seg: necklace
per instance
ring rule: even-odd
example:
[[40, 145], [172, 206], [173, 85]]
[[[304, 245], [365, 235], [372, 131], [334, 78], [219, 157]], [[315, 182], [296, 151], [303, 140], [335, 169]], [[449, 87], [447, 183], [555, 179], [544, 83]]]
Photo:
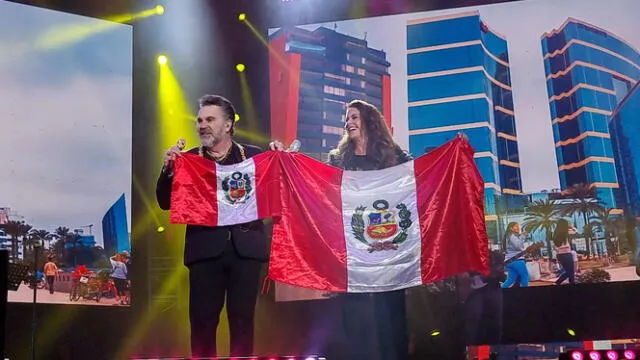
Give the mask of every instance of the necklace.
[[[218, 158], [209, 150], [206, 150], [206, 153], [215, 161], [219, 163], [227, 159], [227, 158], [231, 153], [231, 151], [233, 147], [233, 142], [232, 144], [228, 149], [227, 151], [222, 157]], [[203, 146], [201, 146], [199, 150], [199, 155], [204, 157], [204, 153], [205, 151]]]

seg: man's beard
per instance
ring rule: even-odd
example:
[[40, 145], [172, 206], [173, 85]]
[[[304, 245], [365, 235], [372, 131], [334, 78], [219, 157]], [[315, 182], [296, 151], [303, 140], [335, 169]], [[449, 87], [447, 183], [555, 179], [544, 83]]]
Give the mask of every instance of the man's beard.
[[214, 135], [209, 133], [210, 134], [199, 135], [200, 138], [202, 146], [206, 148], [211, 148], [216, 145], [219, 141]]

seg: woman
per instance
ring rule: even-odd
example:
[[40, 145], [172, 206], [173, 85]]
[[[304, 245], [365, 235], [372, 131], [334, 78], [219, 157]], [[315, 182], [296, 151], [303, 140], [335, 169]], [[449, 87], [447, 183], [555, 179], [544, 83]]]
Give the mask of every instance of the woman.
[[[404, 290], [369, 293], [348, 293], [338, 296], [340, 300], [348, 353], [348, 359], [406, 360], [408, 356], [408, 345], [405, 294]], [[329, 153], [329, 164], [347, 170], [355, 171], [384, 169], [410, 161], [412, 157], [395, 143], [381, 113], [375, 106], [359, 100], [348, 103], [345, 121], [345, 133], [335, 149]], [[283, 150], [285, 145], [276, 141], [269, 145], [272, 150]]]
[[[405, 290], [394, 291], [373, 293], [348, 293], [342, 296], [342, 310], [347, 342], [353, 359], [373, 359], [377, 357], [385, 360], [408, 359], [408, 346], [405, 295]], [[347, 170], [378, 170], [404, 163], [412, 159], [410, 155], [399, 147], [393, 139], [382, 115], [376, 107], [363, 101], [355, 100], [348, 104], [345, 122], [345, 133], [336, 148], [329, 153], [329, 161], [331, 165]]]
[[112, 270], [111, 277], [114, 282], [117, 292], [116, 299], [116, 305], [120, 304], [124, 306], [125, 297], [127, 277], [127, 267], [123, 260], [122, 254], [114, 254], [110, 259], [111, 264], [113, 269]]
[[516, 222], [512, 222], [508, 224], [503, 240], [502, 245], [505, 250], [505, 263], [518, 256], [518, 259], [506, 265], [507, 275], [508, 273], [507, 280], [502, 284], [502, 288], [510, 288], [517, 280], [521, 287], [528, 287], [529, 277], [525, 261], [523, 255], [517, 256], [523, 251], [525, 247], [524, 245], [526, 232], [521, 233], [519, 224]]
[[556, 280], [555, 284], [560, 286], [568, 277], [570, 285], [575, 283], [575, 273], [574, 260], [572, 252], [571, 242], [569, 238], [569, 223], [564, 219], [559, 219], [557, 222], [555, 231], [553, 235], [553, 241], [556, 248], [557, 259], [560, 263], [564, 271], [560, 277]]

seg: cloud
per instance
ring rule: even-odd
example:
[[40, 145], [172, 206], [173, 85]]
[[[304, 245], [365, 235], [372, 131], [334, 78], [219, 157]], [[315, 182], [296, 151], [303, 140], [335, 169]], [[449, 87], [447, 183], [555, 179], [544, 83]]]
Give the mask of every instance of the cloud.
[[69, 80], [67, 85], [56, 88], [38, 87], [22, 83], [5, 73], [0, 72], [0, 78], [13, 80], [0, 82], [0, 153], [4, 154], [0, 161], [0, 206], [10, 206], [24, 216], [33, 226], [51, 229], [61, 225], [73, 228], [81, 225], [94, 224], [94, 234], [101, 243], [101, 219], [108, 209], [124, 192], [130, 205], [131, 169], [131, 77], [114, 77], [110, 79], [99, 79], [83, 76], [77, 76]]

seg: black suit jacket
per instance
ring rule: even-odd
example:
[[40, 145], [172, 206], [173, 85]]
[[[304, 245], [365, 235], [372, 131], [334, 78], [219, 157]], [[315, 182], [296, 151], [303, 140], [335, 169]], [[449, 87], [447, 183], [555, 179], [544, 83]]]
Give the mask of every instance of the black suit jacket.
[[[205, 226], [187, 225], [185, 239], [184, 264], [188, 266], [199, 261], [218, 257], [223, 253], [228, 241], [232, 241], [236, 252], [241, 257], [264, 261], [268, 260], [268, 249], [262, 221], [255, 221], [248, 223], [230, 226], [210, 227]], [[170, 210], [171, 193], [173, 174], [171, 170], [163, 168], [157, 182], [156, 193], [157, 200], [161, 209]], [[240, 146], [244, 148], [246, 159], [263, 152], [260, 148], [249, 145], [239, 145], [234, 143], [232, 151], [227, 158], [220, 164], [225, 165], [238, 163], [242, 161]], [[187, 152], [196, 154], [199, 152], [199, 148], [193, 148]], [[205, 153], [206, 158], [212, 159]]]

